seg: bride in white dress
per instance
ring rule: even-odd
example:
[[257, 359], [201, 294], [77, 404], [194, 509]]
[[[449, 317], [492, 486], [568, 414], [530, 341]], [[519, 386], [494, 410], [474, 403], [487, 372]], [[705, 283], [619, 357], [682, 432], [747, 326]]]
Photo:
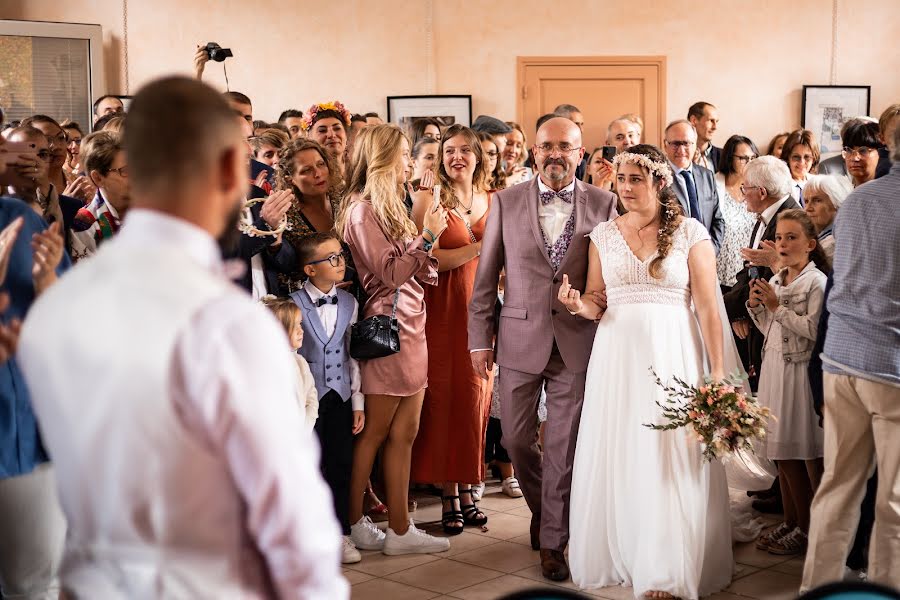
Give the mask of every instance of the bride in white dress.
[[[566, 277], [559, 296], [570, 312], [588, 319], [600, 318], [588, 371], [571, 487], [569, 560], [573, 581], [583, 589], [615, 585], [632, 586], [636, 597], [693, 599], [725, 588], [731, 580], [733, 567], [727, 482], [721, 463], [704, 461], [699, 443], [685, 430], [655, 431], [642, 425], [662, 422], [661, 410], [654, 401], [666, 399], [649, 372], [651, 366], [664, 381], [676, 376], [688, 382], [700, 382], [706, 373], [717, 381], [723, 379], [723, 325], [718, 308], [715, 254], [707, 232], [701, 222], [683, 217], [672, 188], [672, 173], [663, 154], [654, 146], [640, 145], [617, 157], [617, 192], [629, 213], [593, 229], [586, 294], [570, 289]], [[608, 308], [600, 299], [605, 289]]]

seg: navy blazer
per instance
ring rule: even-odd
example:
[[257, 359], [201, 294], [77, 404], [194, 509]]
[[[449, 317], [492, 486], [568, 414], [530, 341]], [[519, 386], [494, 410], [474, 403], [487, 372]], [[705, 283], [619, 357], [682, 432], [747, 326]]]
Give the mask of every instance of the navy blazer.
[[[35, 417], [32, 411], [28, 390], [23, 376], [14, 356], [0, 365], [0, 479], [26, 474], [48, 459], [41, 442]], [[24, 224], [14, 244], [5, 281], [0, 282], [0, 290], [10, 295], [10, 306], [2, 317], [5, 322], [13, 318], [23, 319], [35, 298], [32, 275], [33, 255], [31, 241], [33, 234], [46, 230], [48, 225], [34, 210], [19, 199], [0, 196], [0, 230], [18, 217], [23, 217]], [[60, 276], [71, 265], [68, 254], [64, 253], [57, 272]], [[73, 315], [78, 309], [73, 307]]]
[[[694, 163], [691, 169], [698, 197], [701, 214], [697, 219], [705, 226], [709, 233], [717, 254], [724, 239], [725, 231], [725, 221], [721, 212], [719, 195], [713, 171]], [[676, 168], [672, 165], [673, 177], [678, 180], [674, 182], [673, 187], [685, 214], [690, 216], [689, 203], [683, 177], [676, 173]]]

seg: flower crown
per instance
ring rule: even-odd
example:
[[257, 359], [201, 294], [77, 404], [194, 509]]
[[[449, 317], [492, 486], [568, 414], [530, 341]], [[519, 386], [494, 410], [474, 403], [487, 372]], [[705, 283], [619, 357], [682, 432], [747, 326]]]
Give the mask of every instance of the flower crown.
[[314, 104], [308, 110], [306, 115], [301, 122], [301, 126], [304, 131], [308, 131], [312, 126], [318, 113], [324, 111], [333, 111], [340, 114], [345, 126], [349, 126], [351, 122], [351, 114], [349, 110], [345, 108], [341, 102], [335, 100], [331, 102]]
[[623, 163], [633, 163], [647, 169], [650, 173], [663, 180], [666, 186], [671, 186], [673, 182], [672, 170], [666, 162], [658, 162], [653, 160], [647, 155], [628, 152], [624, 152], [615, 156], [613, 163], [616, 167]]

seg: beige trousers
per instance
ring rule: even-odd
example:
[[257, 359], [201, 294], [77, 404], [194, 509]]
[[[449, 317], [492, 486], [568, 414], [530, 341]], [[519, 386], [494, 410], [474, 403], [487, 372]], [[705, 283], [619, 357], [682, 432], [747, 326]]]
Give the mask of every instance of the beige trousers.
[[869, 555], [868, 581], [900, 588], [900, 388], [856, 377], [824, 373], [825, 473], [812, 505], [810, 534], [801, 590], [806, 591], [824, 584], [842, 580], [846, 560], [857, 529], [866, 483], [876, 465], [879, 472], [874, 525]]
[[65, 542], [66, 522], [58, 502], [53, 470], [48, 462], [39, 466], [29, 474], [0, 479], [0, 599], [55, 600], [59, 597], [59, 586], [56, 576]]

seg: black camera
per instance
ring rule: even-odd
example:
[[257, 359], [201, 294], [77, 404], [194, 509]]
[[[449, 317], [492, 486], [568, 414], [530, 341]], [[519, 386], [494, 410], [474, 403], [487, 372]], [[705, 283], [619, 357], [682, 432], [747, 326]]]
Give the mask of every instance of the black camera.
[[226, 58], [234, 56], [230, 48], [223, 48], [218, 44], [214, 42], [210, 42], [204, 47], [209, 57], [209, 59], [218, 62], [223, 62]]

